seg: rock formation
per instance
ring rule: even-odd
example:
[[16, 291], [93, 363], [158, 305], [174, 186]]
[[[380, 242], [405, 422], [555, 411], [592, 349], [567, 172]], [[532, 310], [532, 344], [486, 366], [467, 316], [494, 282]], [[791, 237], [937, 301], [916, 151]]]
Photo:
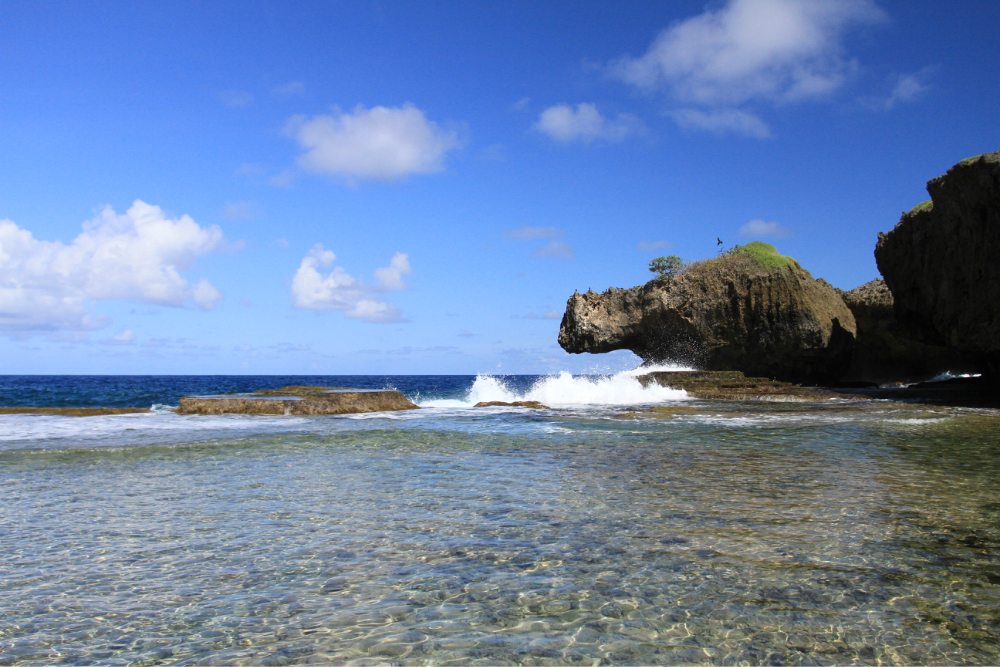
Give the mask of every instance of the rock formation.
[[905, 213], [892, 231], [880, 235], [875, 252], [877, 264], [894, 298], [896, 315], [900, 321], [927, 342], [945, 345], [962, 353], [995, 379], [1000, 378], [1000, 151], [963, 160], [942, 176], [932, 179], [926, 186], [932, 199]]
[[270, 390], [259, 390], [251, 394], [237, 394], [210, 396], [186, 396], [181, 398], [177, 414], [321, 415], [342, 414], [419, 409], [400, 392], [395, 390], [373, 390], [304, 386], [291, 386]]
[[800, 382], [836, 382], [849, 366], [855, 337], [855, 318], [831, 285], [814, 279], [791, 258], [781, 257], [772, 246], [756, 242], [721, 257], [692, 265], [676, 275], [629, 289], [612, 288], [602, 294], [577, 292], [568, 301], [557, 341], [570, 353], [592, 352], [597, 353], [629, 348], [646, 362], [682, 362], [707, 370], [738, 370], [747, 374]]
[[938, 345], [931, 345], [917, 339], [896, 317], [893, 309], [894, 299], [883, 279], [877, 279], [847, 292], [841, 292], [841, 296], [854, 315], [857, 327], [856, 343], [850, 368], [842, 379], [846, 382], [863, 381], [881, 384], [918, 382], [932, 378], [946, 371], [956, 374], [973, 372], [974, 366], [963, 359], [957, 351]]

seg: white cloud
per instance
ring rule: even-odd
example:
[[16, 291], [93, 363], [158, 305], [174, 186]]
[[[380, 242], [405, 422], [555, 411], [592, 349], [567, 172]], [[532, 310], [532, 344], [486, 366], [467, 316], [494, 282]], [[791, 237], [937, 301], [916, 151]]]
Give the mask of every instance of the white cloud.
[[207, 310], [222, 297], [220, 292], [204, 279], [193, 288], [181, 274], [189, 270], [196, 258], [220, 248], [225, 242], [222, 232], [217, 226], [202, 227], [187, 215], [171, 219], [158, 207], [136, 200], [124, 215], [117, 215], [109, 206], [84, 224], [82, 232], [68, 245], [58, 241], [40, 241], [8, 219], [0, 221], [0, 331], [85, 330], [108, 326], [107, 318], [96, 317], [88, 312], [86, 302], [92, 300], [120, 299], [160, 305], [181, 306], [190, 301]]
[[667, 241], [660, 240], [658, 241], [648, 242], [644, 241], [637, 244], [636, 248], [638, 251], [645, 252], [653, 251], [670, 248], [674, 245]]
[[552, 237], [560, 237], [565, 236], [565, 233], [555, 228], [549, 227], [538, 227], [524, 226], [504, 232], [504, 238], [511, 239], [530, 239]]
[[101, 344], [110, 345], [131, 345], [135, 343], [136, 336], [131, 329], [126, 329], [110, 338], [99, 341]]
[[640, 133], [644, 128], [639, 119], [629, 114], [619, 114], [615, 120], [610, 121], [603, 116], [592, 103], [579, 103], [575, 110], [569, 105], [562, 104], [549, 107], [542, 112], [534, 128], [543, 132], [556, 141], [565, 142], [579, 141], [588, 142], [598, 139], [608, 141], [620, 141], [630, 134]]
[[680, 102], [712, 106], [731, 106], [754, 100], [790, 102], [826, 94], [842, 85], [854, 65], [843, 53], [842, 37], [849, 26], [879, 22], [886, 16], [872, 0], [730, 0], [725, 6], [716, 11], [710, 10], [669, 27], [656, 38], [646, 54], [638, 58], [624, 57], [612, 66], [612, 75], [636, 86], [649, 89], [666, 86]]
[[735, 134], [758, 138], [769, 138], [771, 134], [770, 128], [758, 117], [750, 113], [737, 109], [728, 109], [704, 111], [699, 109], [686, 108], [672, 111], [668, 113], [680, 127], [704, 130], [718, 134]]
[[884, 111], [889, 111], [901, 103], [908, 103], [914, 101], [930, 88], [926, 81], [933, 68], [926, 68], [916, 73], [896, 77], [893, 88], [887, 96], [881, 97], [868, 97], [862, 98], [861, 103], [869, 108]]
[[776, 222], [772, 221], [766, 221], [762, 219], [753, 219], [742, 226], [739, 230], [739, 234], [744, 237], [754, 237], [785, 238], [790, 236], [790, 232]]
[[252, 94], [244, 91], [234, 90], [227, 90], [219, 93], [219, 98], [225, 106], [232, 108], [243, 107], [248, 105], [253, 102], [254, 98]]
[[536, 258], [543, 258], [550, 257], [569, 260], [574, 259], [574, 252], [571, 246], [565, 242], [553, 241], [536, 251], [531, 255]]
[[412, 273], [407, 254], [395, 253], [388, 267], [375, 269], [377, 284], [372, 286], [347, 274], [342, 267], [337, 266], [324, 275], [319, 269], [331, 267], [336, 258], [334, 253], [317, 244], [303, 259], [292, 281], [291, 293], [293, 305], [298, 308], [322, 310], [331, 309], [344, 311], [346, 317], [381, 323], [404, 321], [398, 308], [382, 299], [380, 292], [406, 289], [401, 277]]
[[411, 268], [409, 263], [407, 254], [396, 252], [390, 261], [389, 267], [375, 269], [374, 274], [377, 281], [376, 288], [382, 291], [397, 291], [406, 289], [402, 277], [411, 274]]
[[342, 113], [337, 109], [333, 115], [301, 116], [293, 117], [286, 126], [286, 134], [295, 139], [306, 152], [299, 156], [298, 163], [303, 170], [347, 177], [391, 181], [413, 174], [431, 173], [443, 170], [446, 153], [463, 145], [456, 131], [442, 129], [435, 123], [426, 119], [423, 112], [408, 102], [398, 109], [379, 106], [367, 109], [359, 104], [352, 113]]

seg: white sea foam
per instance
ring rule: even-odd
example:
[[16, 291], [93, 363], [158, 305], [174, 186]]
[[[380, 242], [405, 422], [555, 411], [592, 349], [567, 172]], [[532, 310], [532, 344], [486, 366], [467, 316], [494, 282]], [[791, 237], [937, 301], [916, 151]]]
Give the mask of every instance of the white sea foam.
[[430, 400], [418, 403], [422, 407], [445, 408], [470, 407], [480, 402], [492, 402], [537, 401], [549, 406], [596, 405], [635, 405], [688, 399], [686, 391], [651, 385], [645, 388], [635, 377], [656, 370], [689, 370], [678, 367], [641, 367], [605, 376], [575, 376], [565, 371], [558, 374], [540, 378], [526, 390], [519, 391], [502, 376], [478, 375], [464, 400]]
[[15, 442], [75, 439], [94, 441], [122, 435], [127, 432], [143, 433], [166, 432], [172, 433], [235, 430], [239, 431], [266, 428], [286, 427], [308, 423], [302, 418], [245, 416], [241, 415], [209, 416], [180, 416], [165, 410], [155, 410], [151, 413], [143, 413], [81, 417], [54, 415], [21, 414], [0, 416], [0, 442]]

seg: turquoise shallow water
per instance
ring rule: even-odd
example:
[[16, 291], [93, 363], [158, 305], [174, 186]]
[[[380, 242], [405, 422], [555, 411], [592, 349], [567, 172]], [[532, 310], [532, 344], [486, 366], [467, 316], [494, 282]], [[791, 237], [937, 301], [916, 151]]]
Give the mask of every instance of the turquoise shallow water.
[[[423, 411], [346, 417], [182, 417], [168, 412], [102, 417], [0, 416], [0, 611], [0, 664], [703, 664], [995, 664], [1000, 662], [1000, 420], [996, 412], [905, 406], [881, 402], [761, 403], [656, 400], [698, 409], [670, 419], [619, 419], [621, 413], [650, 405], [565, 403], [543, 411], [468, 408], [473, 379], [460, 386], [422, 392]], [[508, 390], [527, 396], [528, 382]]]

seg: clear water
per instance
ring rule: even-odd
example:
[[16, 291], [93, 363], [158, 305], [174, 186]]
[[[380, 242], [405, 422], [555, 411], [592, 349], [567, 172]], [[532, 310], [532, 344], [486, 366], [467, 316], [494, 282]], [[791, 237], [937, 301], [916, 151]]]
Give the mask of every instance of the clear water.
[[[463, 377], [117, 378], [0, 377], [0, 402], [7, 405], [176, 405], [180, 396], [298, 384], [400, 389], [425, 409], [400, 413], [313, 417], [181, 416], [168, 412], [83, 418], [0, 414], [0, 664], [568, 664], [997, 664], [1000, 654], [1000, 414], [993, 411], [916, 407], [883, 402], [753, 403], [699, 401], [665, 389], [642, 390], [627, 372], [610, 378]], [[699, 408], [668, 419], [618, 419], [622, 413], [667, 404]], [[478, 400], [542, 400], [551, 410], [469, 407]]]

